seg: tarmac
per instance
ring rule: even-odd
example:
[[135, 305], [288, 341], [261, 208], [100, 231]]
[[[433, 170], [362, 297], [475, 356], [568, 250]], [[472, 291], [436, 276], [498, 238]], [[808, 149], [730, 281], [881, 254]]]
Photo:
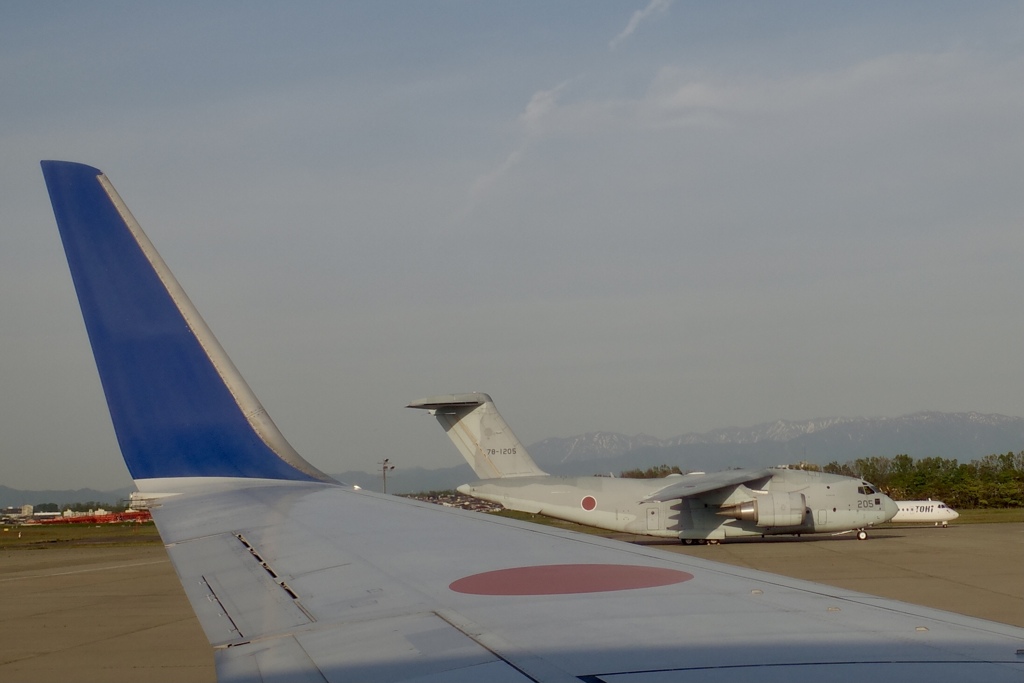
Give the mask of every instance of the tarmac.
[[775, 573], [980, 618], [1024, 627], [1024, 524], [1016, 523], [958, 525], [946, 528], [918, 525], [872, 529], [868, 540], [860, 541], [851, 535], [838, 536], [770, 537], [765, 539], [734, 541], [716, 546], [685, 546], [674, 544], [661, 546], [666, 550]]
[[0, 552], [0, 681], [13, 683], [100, 682], [216, 682], [212, 650], [194, 614], [162, 545], [114, 547], [30, 549]]
[[[0, 682], [203, 682], [216, 680], [211, 650], [162, 546], [97, 548], [82, 547], [0, 552]], [[955, 525], [945, 529], [927, 526], [876, 529], [867, 542], [848, 536], [829, 537], [771, 538], [758, 542], [740, 541], [714, 546], [686, 546], [626, 538], [676, 552], [777, 573], [1024, 627], [1024, 523]]]

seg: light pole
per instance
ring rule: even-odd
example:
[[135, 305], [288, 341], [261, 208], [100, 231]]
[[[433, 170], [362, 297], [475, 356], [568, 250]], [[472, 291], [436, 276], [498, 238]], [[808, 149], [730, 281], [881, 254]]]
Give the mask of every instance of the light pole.
[[385, 458], [384, 460], [378, 463], [382, 468], [382, 477], [383, 487], [382, 492], [386, 494], [387, 492], [387, 476], [388, 472], [394, 470], [395, 466], [390, 464], [390, 458]]

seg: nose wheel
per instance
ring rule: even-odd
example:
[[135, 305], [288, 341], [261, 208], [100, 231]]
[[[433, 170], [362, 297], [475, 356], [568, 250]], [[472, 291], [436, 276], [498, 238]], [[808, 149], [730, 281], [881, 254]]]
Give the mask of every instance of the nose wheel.
[[867, 531], [863, 529], [859, 529], [857, 532], [856, 536], [858, 540], [866, 540], [868, 537]]

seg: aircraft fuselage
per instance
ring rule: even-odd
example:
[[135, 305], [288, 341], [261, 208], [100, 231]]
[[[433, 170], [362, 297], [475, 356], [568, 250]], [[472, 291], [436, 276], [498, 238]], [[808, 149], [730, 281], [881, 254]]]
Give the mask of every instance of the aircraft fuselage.
[[[896, 503], [865, 482], [847, 477], [816, 472], [778, 469], [760, 491], [742, 486], [723, 492], [666, 501], [643, 501], [650, 495], [665, 486], [665, 479], [634, 479], [599, 477], [522, 477], [478, 481], [459, 487], [460, 492], [500, 504], [509, 509], [539, 514], [605, 529], [652, 536], [686, 539], [713, 539], [781, 534], [832, 533], [864, 528], [887, 521], [896, 513]], [[763, 511], [759, 516], [753, 503], [780, 498], [803, 503], [783, 516], [768, 517]]]
[[890, 521], [896, 523], [912, 522], [933, 523], [938, 525], [947, 526], [949, 522], [959, 517], [958, 513], [941, 501], [928, 499], [922, 500], [896, 501], [899, 511]]

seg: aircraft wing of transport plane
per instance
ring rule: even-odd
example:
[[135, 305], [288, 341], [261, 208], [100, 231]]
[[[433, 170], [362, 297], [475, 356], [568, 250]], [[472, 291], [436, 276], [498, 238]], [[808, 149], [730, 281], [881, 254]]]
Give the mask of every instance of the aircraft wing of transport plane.
[[127, 465], [141, 492], [153, 502], [152, 514], [187, 595], [213, 648], [220, 681], [516, 681], [651, 683], [664, 680], [713, 681], [744, 679], [796, 682], [818, 680], [1021, 681], [1024, 674], [1024, 629], [626, 544], [360, 490], [332, 480], [292, 450], [223, 351], [105, 176], [94, 167], [48, 160], [42, 167], [117, 437]]
[[928, 500], [895, 501], [900, 511], [889, 521], [895, 523], [913, 522], [920, 523], [932, 523], [946, 527], [949, 522], [959, 517], [958, 513], [941, 501], [928, 499]]
[[437, 396], [412, 402], [408, 407], [425, 409], [434, 415], [481, 480], [461, 486], [459, 491], [516, 510], [539, 514], [606, 529], [637, 534], [680, 539], [684, 543], [716, 543], [725, 538], [788, 534], [857, 532], [858, 538], [867, 539], [866, 528], [889, 520], [896, 512], [896, 504], [870, 483], [846, 476], [779, 468], [757, 470], [741, 469], [708, 474], [702, 472], [655, 479], [595, 477], [552, 477], [537, 466], [496, 409], [488, 394], [474, 393]]

